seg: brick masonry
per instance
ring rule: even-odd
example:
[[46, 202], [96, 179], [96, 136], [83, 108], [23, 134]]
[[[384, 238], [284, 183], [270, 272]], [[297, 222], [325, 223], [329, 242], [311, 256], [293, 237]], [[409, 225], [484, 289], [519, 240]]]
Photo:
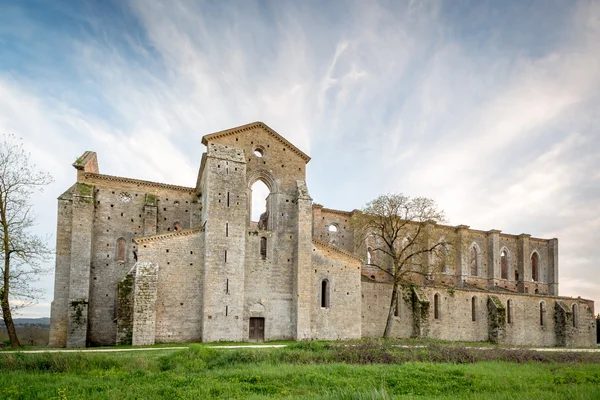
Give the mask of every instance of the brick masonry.
[[[54, 301], [52, 305], [50, 346], [77, 347], [122, 343], [147, 344], [159, 342], [337, 339], [381, 336], [390, 304], [391, 287], [387, 274], [367, 261], [367, 243], [361, 243], [351, 227], [353, 212], [329, 209], [312, 202], [305, 180], [306, 165], [310, 158], [265, 124], [259, 122], [203, 136], [207, 151], [203, 155], [195, 187], [184, 187], [100, 174], [96, 153], [86, 151], [74, 164], [78, 181], [58, 199], [57, 247]], [[428, 225], [428, 241], [443, 240], [450, 244], [443, 260], [425, 260], [436, 276], [415, 280], [413, 287], [402, 288], [391, 334], [400, 337], [425, 337], [449, 340], [490, 341], [519, 345], [574, 346], [592, 345], [595, 341], [594, 302], [558, 296], [558, 240], [506, 234], [496, 230], [480, 231], [464, 226]], [[265, 205], [268, 216], [263, 227], [251, 221], [252, 185], [259, 179], [271, 190]], [[537, 258], [538, 270], [534, 273], [531, 258]]]

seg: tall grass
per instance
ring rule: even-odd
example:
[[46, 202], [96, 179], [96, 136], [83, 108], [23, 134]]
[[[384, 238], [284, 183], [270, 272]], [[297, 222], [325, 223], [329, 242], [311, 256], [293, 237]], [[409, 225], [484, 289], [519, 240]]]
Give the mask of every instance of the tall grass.
[[337, 343], [309, 342], [297, 343], [282, 349], [213, 349], [193, 344], [189, 349], [159, 354], [152, 352], [109, 353], [93, 354], [88, 353], [0, 354], [0, 398], [13, 399], [36, 398], [85, 399], [124, 398], [224, 398], [376, 399], [424, 397], [429, 398], [600, 398], [600, 365], [598, 355], [585, 353], [540, 353], [527, 350], [509, 350], [498, 348], [480, 350], [449, 344], [431, 343], [422, 348], [400, 348], [395, 341], [363, 340]]

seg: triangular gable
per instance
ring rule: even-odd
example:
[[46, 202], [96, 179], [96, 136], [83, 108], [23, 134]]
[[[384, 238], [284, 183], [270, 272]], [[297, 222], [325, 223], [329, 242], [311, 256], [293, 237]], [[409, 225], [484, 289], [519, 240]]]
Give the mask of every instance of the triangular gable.
[[307, 163], [310, 161], [310, 157], [303, 152], [288, 141], [282, 136], [263, 123], [258, 121], [252, 123], [229, 129], [205, 135], [202, 139], [202, 144], [207, 146], [209, 142], [228, 136], [238, 135], [245, 132], [249, 132], [255, 129], [262, 129], [282, 144], [298, 155]]

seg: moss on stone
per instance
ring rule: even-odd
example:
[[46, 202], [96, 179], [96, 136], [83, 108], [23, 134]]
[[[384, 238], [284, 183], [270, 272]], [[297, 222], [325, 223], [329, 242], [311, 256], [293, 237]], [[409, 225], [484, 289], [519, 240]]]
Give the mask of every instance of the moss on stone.
[[155, 206], [156, 204], [157, 196], [153, 194], [146, 194], [145, 199], [145, 201], [146, 205]]
[[93, 190], [93, 186], [85, 183], [79, 182], [77, 183], [77, 187], [78, 193], [82, 196], [92, 196]]

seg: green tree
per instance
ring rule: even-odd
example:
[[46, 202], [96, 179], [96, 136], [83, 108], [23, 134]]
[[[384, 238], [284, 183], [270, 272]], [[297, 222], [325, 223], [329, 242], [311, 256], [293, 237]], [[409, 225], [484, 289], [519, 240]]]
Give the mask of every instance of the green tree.
[[390, 337], [392, 324], [397, 306], [400, 286], [411, 283], [416, 275], [425, 276], [429, 279], [440, 268], [440, 261], [445, 260], [449, 244], [430, 227], [445, 220], [443, 211], [439, 210], [434, 200], [421, 197], [412, 198], [401, 194], [386, 194], [378, 197], [370, 202], [353, 216], [353, 223], [358, 240], [357, 247], [369, 258], [368, 262], [388, 274], [392, 283], [392, 295], [383, 337]]
[[38, 280], [40, 275], [47, 272], [44, 263], [49, 257], [51, 253], [45, 239], [30, 232], [35, 223], [36, 216], [33, 212], [30, 198], [35, 190], [41, 191], [43, 186], [52, 182], [52, 178], [46, 173], [38, 171], [35, 166], [29, 163], [29, 154], [24, 151], [21, 141], [10, 135], [4, 137], [0, 145], [0, 241], [2, 248], [0, 255], [0, 304], [11, 346], [20, 347], [12, 316], [14, 309], [24, 307], [33, 303], [38, 299], [40, 294], [39, 289], [33, 287], [32, 283]]

